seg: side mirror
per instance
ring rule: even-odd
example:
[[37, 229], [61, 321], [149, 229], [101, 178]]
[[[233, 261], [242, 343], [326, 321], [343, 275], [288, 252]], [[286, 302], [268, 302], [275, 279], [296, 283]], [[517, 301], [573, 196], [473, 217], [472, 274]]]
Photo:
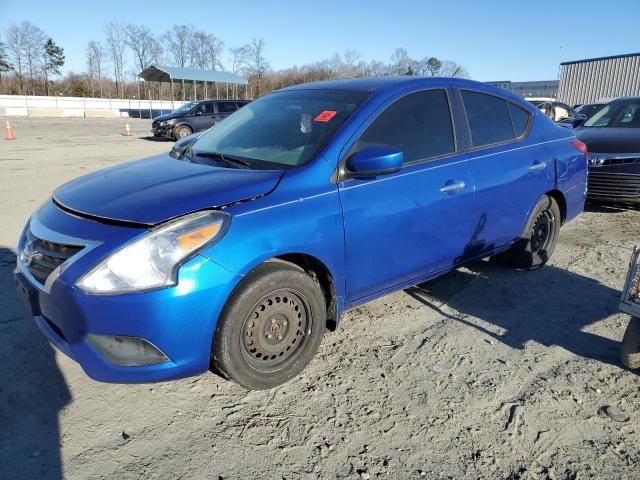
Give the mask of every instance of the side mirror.
[[374, 146], [366, 147], [350, 156], [346, 162], [347, 176], [353, 178], [370, 177], [394, 173], [401, 169], [403, 162], [403, 152], [395, 149], [383, 146]]
[[195, 113], [196, 116], [200, 116], [204, 113], [200, 110], [197, 110]]

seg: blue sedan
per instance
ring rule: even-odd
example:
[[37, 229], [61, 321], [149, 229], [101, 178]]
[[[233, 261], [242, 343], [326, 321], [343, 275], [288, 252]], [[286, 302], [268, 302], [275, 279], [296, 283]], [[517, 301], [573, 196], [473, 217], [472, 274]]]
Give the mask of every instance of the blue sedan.
[[301, 373], [316, 352], [327, 328], [336, 328], [344, 311], [380, 296], [441, 275], [465, 263], [492, 256], [516, 268], [528, 270], [544, 266], [554, 250], [561, 225], [577, 216], [584, 207], [587, 173], [586, 148], [570, 130], [556, 126], [534, 106], [504, 91], [484, 84], [460, 79], [406, 77], [344, 80], [299, 85], [271, 93], [242, 108], [188, 146], [177, 158], [161, 155], [101, 170], [61, 186], [30, 218], [20, 238], [15, 279], [40, 329], [55, 346], [77, 361], [91, 378], [108, 382], [152, 382], [200, 374], [208, 369], [249, 389], [271, 388]]

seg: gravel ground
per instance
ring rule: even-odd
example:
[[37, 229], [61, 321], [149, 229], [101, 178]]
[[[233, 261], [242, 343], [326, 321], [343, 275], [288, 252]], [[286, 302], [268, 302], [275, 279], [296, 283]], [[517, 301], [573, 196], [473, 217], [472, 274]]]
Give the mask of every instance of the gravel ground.
[[617, 352], [628, 318], [616, 311], [631, 249], [640, 232], [640, 211], [594, 208], [563, 228], [558, 246], [549, 265], [535, 272], [518, 272], [481, 262], [416, 287], [392, 294], [346, 313], [339, 331], [327, 334], [316, 358], [300, 377], [274, 390], [249, 392], [209, 374], [174, 382], [148, 385], [108, 385], [89, 380], [78, 365], [50, 347], [20, 306], [11, 280], [17, 237], [28, 215], [58, 184], [100, 167], [168, 150], [172, 143], [145, 140], [150, 121], [130, 121], [135, 136], [121, 137], [125, 120], [19, 119], [12, 121], [17, 141], [0, 141], [0, 445], [0, 478], [225, 478], [339, 478], [632, 479], [640, 477], [640, 376], [621, 367]]

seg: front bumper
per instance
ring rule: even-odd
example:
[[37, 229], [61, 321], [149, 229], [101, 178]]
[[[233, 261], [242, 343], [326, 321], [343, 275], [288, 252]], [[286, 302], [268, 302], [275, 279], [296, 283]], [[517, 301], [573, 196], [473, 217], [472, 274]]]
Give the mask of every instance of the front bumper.
[[152, 132], [154, 136], [171, 137], [173, 136], [173, 126], [162, 126], [156, 125], [158, 126], [152, 126], [151, 132]]
[[602, 202], [632, 204], [640, 204], [640, 174], [615, 171], [609, 171], [604, 168], [591, 168], [589, 174], [587, 192], [587, 200]]
[[[117, 295], [88, 295], [73, 285], [81, 275], [129, 238], [142, 234], [144, 230], [100, 224], [66, 214], [49, 202], [37, 214], [31, 225], [40, 225], [39, 230], [61, 232], [74, 238], [89, 238], [98, 245], [75, 261], [73, 256], [58, 277], [46, 287], [33, 278], [26, 265], [19, 259], [15, 277], [18, 288], [23, 294], [39, 328], [52, 344], [77, 362], [90, 377], [99, 381], [121, 383], [151, 382], [178, 378], [202, 373], [209, 367], [211, 344], [218, 317], [227, 297], [240, 278], [216, 263], [201, 256], [196, 256], [180, 267], [177, 286], [145, 292]], [[139, 338], [156, 347], [169, 360], [149, 365], [131, 366], [118, 365], [99, 353], [90, 340], [89, 334]]]

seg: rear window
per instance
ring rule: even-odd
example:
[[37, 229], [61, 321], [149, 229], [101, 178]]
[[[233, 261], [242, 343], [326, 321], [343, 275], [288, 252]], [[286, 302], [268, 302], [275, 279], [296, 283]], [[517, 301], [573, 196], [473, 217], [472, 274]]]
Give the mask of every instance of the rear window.
[[513, 126], [513, 131], [516, 138], [518, 138], [524, 135], [527, 129], [530, 117], [530, 113], [520, 107], [508, 101], [509, 110]]
[[381, 114], [377, 117], [360, 138], [352, 151], [357, 151], [367, 146], [376, 145], [382, 145], [394, 148], [402, 151], [405, 163], [452, 153], [455, 149], [453, 130], [448, 100], [445, 91], [441, 89], [413, 93], [402, 98], [391, 105]]
[[218, 112], [221, 113], [228, 113], [233, 112], [238, 109], [237, 108], [236, 104], [233, 102], [219, 102], [218, 105]]
[[462, 90], [461, 92], [470, 128], [472, 140], [474, 147], [484, 146], [499, 143], [510, 140], [514, 138], [513, 128], [509, 111], [508, 102], [501, 98], [491, 95], [466, 90]]

